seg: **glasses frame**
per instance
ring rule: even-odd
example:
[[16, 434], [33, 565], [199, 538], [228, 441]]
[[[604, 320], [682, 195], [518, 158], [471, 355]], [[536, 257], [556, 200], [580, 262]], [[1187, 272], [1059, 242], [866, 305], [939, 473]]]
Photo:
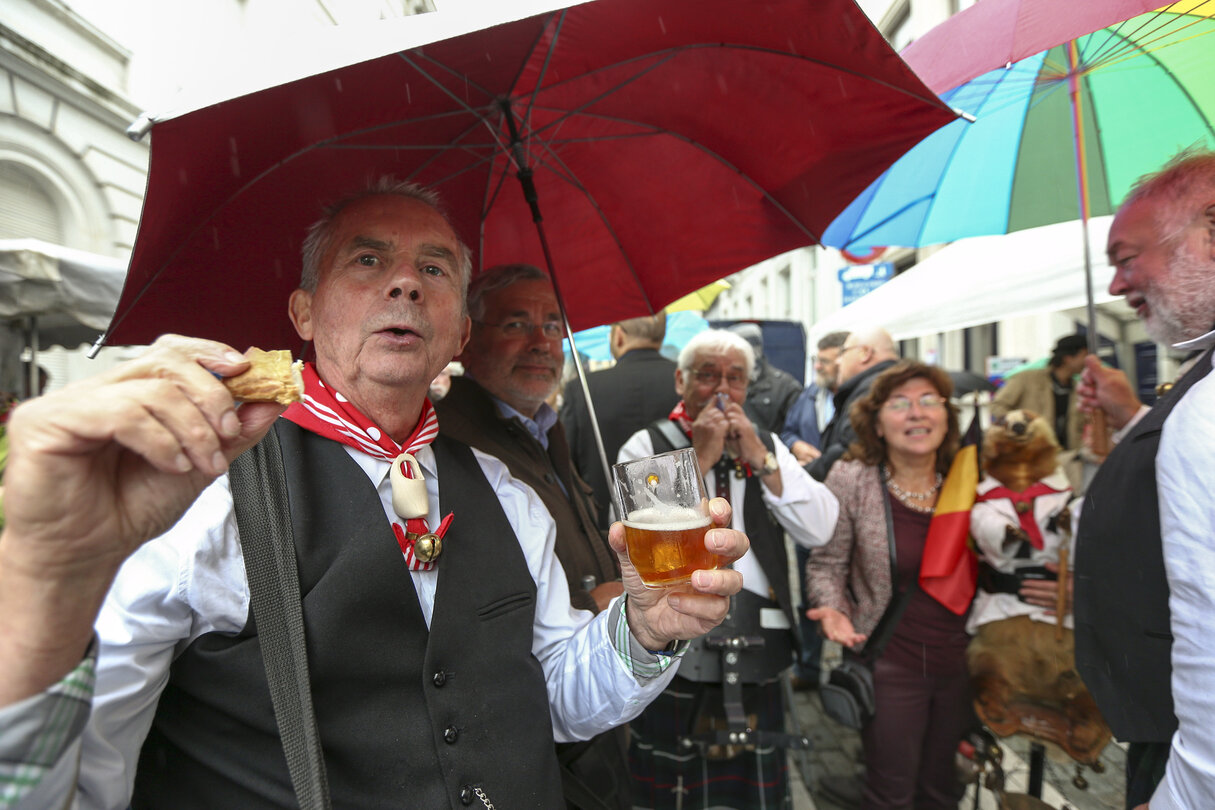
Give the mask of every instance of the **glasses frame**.
[[924, 412], [930, 412], [945, 408], [948, 399], [939, 394], [924, 394], [915, 399], [901, 395], [889, 397], [880, 407], [894, 413], [909, 413], [913, 406]]
[[716, 370], [711, 370], [703, 369], [701, 370], [693, 370], [690, 372], [695, 381], [703, 385], [711, 384], [713, 388], [718, 387], [724, 378], [728, 387], [732, 389], [740, 389], [746, 387], [749, 382], [747, 375], [741, 373], [737, 375], [738, 379], [736, 382], [731, 382], [731, 377], [734, 373], [724, 374]]
[[[493, 327], [502, 331], [505, 336], [512, 338], [530, 338], [539, 329], [544, 337], [549, 340], [558, 340], [566, 338], [563, 324], [559, 321], [547, 321], [538, 324], [527, 320], [514, 320], [499, 324], [491, 323], [474, 319], [473, 323], [483, 326]], [[516, 325], [520, 329], [515, 329]]]

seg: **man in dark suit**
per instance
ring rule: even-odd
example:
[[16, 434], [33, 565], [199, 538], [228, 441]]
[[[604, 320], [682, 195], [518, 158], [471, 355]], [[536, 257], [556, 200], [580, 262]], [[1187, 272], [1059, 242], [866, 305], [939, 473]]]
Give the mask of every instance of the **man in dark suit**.
[[[665, 335], [667, 317], [663, 311], [653, 316], [632, 319], [613, 324], [610, 333], [610, 349], [617, 362], [612, 368], [588, 374], [587, 382], [597, 415], [608, 463], [614, 463], [620, 448], [628, 437], [644, 426], [668, 415], [680, 399], [671, 384], [677, 364], [659, 354]], [[583, 391], [579, 379], [573, 379], [565, 386], [560, 415], [578, 474], [591, 486], [599, 512], [599, 526], [606, 531], [609, 524], [610, 495], [593, 433]]]
[[[477, 276], [468, 289], [468, 311], [473, 323], [469, 340], [460, 356], [465, 375], [452, 378], [448, 393], [435, 407], [442, 433], [502, 460], [512, 475], [535, 490], [556, 523], [556, 554], [566, 574], [573, 606], [595, 612], [603, 611], [622, 590], [618, 565], [596, 521], [589, 490], [572, 468], [564, 431], [546, 400], [556, 390], [561, 375], [563, 330], [557, 300], [548, 275], [531, 265], [519, 264], [494, 267]], [[588, 742], [558, 745], [564, 793], [568, 805], [579, 810], [624, 810], [630, 806], [623, 729], [603, 734]]]
[[745, 321], [730, 326], [729, 330], [745, 339], [752, 347], [755, 357], [755, 365], [751, 375], [747, 398], [744, 409], [753, 422], [763, 431], [779, 434], [783, 430], [788, 412], [802, 390], [801, 384], [792, 375], [769, 362], [764, 355], [763, 331], [757, 323]]
[[851, 405], [867, 393], [875, 377], [894, 364], [899, 358], [892, 338], [883, 328], [863, 328], [849, 334], [838, 355], [837, 368], [839, 387], [834, 397], [835, 412], [822, 436], [821, 455], [805, 467], [815, 480], [824, 481], [831, 467], [847, 450], [856, 437], [850, 418]]

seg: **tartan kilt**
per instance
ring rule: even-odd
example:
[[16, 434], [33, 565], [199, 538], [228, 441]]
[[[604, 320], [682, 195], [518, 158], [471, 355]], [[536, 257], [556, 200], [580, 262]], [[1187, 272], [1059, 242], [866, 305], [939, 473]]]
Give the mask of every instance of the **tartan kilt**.
[[[693, 682], [677, 676], [671, 683], [630, 726], [632, 732], [629, 755], [633, 804], [639, 810], [712, 810], [716, 808], [735, 810], [781, 810], [790, 806], [786, 749], [767, 746], [742, 751], [727, 759], [706, 757], [702, 746], [679, 748], [677, 738], [703, 728], [707, 718], [716, 717], [719, 729], [725, 727], [721, 685]], [[757, 717], [757, 730], [785, 731], [783, 692], [779, 678], [763, 684], [743, 686], [744, 711]]]

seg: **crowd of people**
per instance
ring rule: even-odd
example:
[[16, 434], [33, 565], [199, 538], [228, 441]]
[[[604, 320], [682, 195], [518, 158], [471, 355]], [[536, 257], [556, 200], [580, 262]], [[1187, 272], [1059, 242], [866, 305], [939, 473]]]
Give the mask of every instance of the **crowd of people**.
[[[935, 366], [904, 358], [881, 326], [863, 325], [818, 340], [812, 383], [804, 388], [765, 357], [762, 331], [752, 322], [697, 334], [673, 362], [661, 356], [665, 324], [661, 313], [612, 325], [613, 366], [585, 380], [609, 462], [692, 447], [705, 482], [713, 524], [703, 542], [723, 563], [676, 589], [647, 589], [629, 559], [581, 384], [561, 386], [563, 319], [550, 277], [530, 264], [495, 266], [471, 278], [471, 256], [430, 191], [386, 177], [325, 209], [304, 240], [301, 285], [283, 305], [301, 338], [311, 344], [301, 403], [235, 402], [222, 381], [250, 364], [228, 345], [168, 335], [130, 363], [24, 403], [7, 414], [3, 533], [0, 537], [0, 808], [570, 807], [579, 808], [783, 807], [789, 799], [784, 679], [815, 689], [823, 637], [872, 674], [873, 707], [861, 730], [864, 772], [856, 802], [865, 810], [957, 808], [962, 791], [954, 766], [958, 742], [975, 727], [972, 634], [1001, 619], [1075, 629], [1075, 668], [1115, 738], [1128, 742], [1127, 808], [1205, 808], [1215, 803], [1215, 655], [1203, 629], [1214, 604], [1212, 354], [1215, 330], [1215, 154], [1191, 153], [1142, 181], [1119, 210], [1110, 231], [1111, 293], [1126, 297], [1154, 339], [1195, 354], [1183, 376], [1152, 408], [1141, 404], [1123, 372], [1104, 366], [1079, 336], [1060, 338], [1047, 367], [1012, 376], [992, 402], [992, 415], [1011, 437], [1031, 435], [1060, 459], [1058, 475], [1031, 491], [984, 479], [979, 499], [1009, 503], [974, 512], [978, 552], [1062, 569], [1045, 555], [1075, 539], [1071, 574], [1022, 580], [994, 561], [972, 607], [959, 612], [921, 585], [921, 563], [961, 441], [951, 376]], [[1101, 411], [1114, 447], [1107, 457], [1087, 449], [1082, 424]], [[1050, 518], [1046, 545], [1034, 517]], [[1091, 482], [1068, 465], [1090, 464]]]

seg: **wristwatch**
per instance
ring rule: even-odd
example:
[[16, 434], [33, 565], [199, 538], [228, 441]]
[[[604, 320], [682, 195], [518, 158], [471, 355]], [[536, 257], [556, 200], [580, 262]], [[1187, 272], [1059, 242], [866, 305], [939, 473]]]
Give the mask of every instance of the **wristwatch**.
[[762, 467], [757, 470], [757, 474], [761, 477], [766, 477], [778, 471], [779, 467], [775, 454], [769, 451], [765, 456]]

